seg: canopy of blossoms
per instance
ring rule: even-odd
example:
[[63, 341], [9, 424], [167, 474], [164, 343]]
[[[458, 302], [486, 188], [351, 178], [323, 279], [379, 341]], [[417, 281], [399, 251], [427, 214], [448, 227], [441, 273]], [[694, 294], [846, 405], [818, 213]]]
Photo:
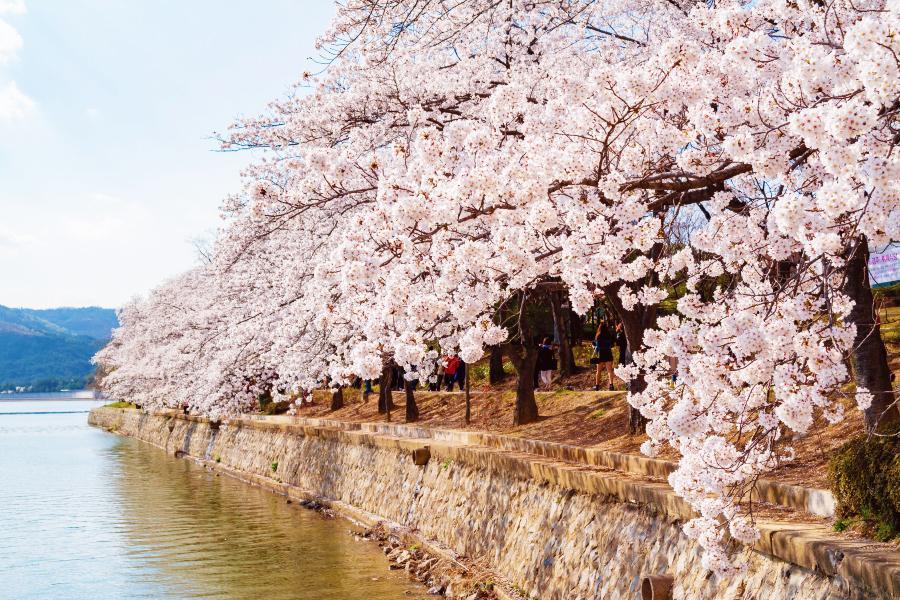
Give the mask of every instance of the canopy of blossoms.
[[[758, 534], [741, 503], [756, 478], [790, 453], [789, 433], [806, 433], [817, 414], [835, 422], [843, 417], [839, 392], [850, 376], [845, 363], [858, 341], [852, 263], [866, 247], [900, 239], [900, 98], [900, 5], [890, 0], [705, 2], [591, 0], [347, 0], [320, 42], [331, 64], [320, 75], [305, 75], [292, 97], [272, 103], [264, 116], [235, 123], [221, 138], [225, 150], [261, 149], [245, 176], [246, 187], [224, 204], [225, 223], [211, 260], [121, 310], [122, 326], [96, 360], [109, 372], [103, 384], [111, 394], [151, 407], [184, 406], [218, 417], [247, 411], [263, 391], [284, 394], [378, 376], [388, 359], [427, 378], [440, 352], [458, 351], [466, 362], [479, 360], [487, 347], [509, 341], [512, 333], [496, 319], [498, 307], [548, 282], [562, 282], [575, 311], [585, 313], [599, 292], [610, 296], [625, 324], [635, 363], [617, 371], [634, 384], [628, 401], [648, 420], [646, 454], [671, 445], [682, 457], [669, 482], [700, 514], [684, 528], [705, 550], [704, 565], [722, 575], [738, 569], [729, 540], [752, 544]], [[675, 315], [647, 320], [675, 285], [686, 285]], [[665, 234], [675, 222], [699, 211], [703, 216], [684, 241]], [[855, 397], [861, 410], [870, 409], [872, 392], [859, 380]], [[677, 381], [671, 382], [668, 357], [678, 358]]]

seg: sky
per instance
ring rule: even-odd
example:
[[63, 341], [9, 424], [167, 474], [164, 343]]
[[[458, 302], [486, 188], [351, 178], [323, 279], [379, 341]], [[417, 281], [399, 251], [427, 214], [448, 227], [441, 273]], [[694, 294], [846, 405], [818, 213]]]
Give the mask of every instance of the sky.
[[315, 39], [326, 29], [335, 9], [332, 0], [0, 0], [0, 305], [19, 307], [95, 306], [116, 307], [197, 263], [194, 240], [211, 238], [220, 224], [218, 208], [224, 196], [239, 190], [241, 169], [253, 157], [248, 153], [219, 153], [211, 133], [225, 130], [235, 118], [263, 113], [267, 103], [286, 94], [305, 69], [317, 70]]

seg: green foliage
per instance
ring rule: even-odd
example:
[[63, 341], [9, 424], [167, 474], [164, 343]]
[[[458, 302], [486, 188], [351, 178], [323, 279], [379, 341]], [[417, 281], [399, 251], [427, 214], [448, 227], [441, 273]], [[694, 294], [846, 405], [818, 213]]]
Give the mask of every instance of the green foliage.
[[277, 461], [275, 461], [271, 463], [271, 469], [273, 473], [277, 471], [279, 464]]
[[840, 519], [835, 524], [835, 529], [839, 531], [847, 528], [853, 518], [859, 518], [866, 524], [874, 528], [874, 536], [882, 542], [896, 537], [900, 524], [900, 439], [894, 436], [886, 437], [866, 436], [862, 435], [852, 439], [835, 452], [829, 463], [829, 478], [837, 503], [837, 515]]
[[900, 305], [879, 310], [879, 316], [881, 320], [880, 333], [884, 342], [897, 344], [900, 343]]
[[874, 536], [877, 541], [886, 542], [891, 540], [897, 535], [897, 531], [891, 523], [881, 522], [876, 525], [876, 527]]

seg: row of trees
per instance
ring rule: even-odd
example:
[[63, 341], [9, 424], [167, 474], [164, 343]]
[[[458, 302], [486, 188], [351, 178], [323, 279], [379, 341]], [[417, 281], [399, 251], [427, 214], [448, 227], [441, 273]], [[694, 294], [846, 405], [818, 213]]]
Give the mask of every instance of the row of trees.
[[[900, 11], [885, 0], [720, 0], [713, 2], [606, 0], [346, 0], [320, 44], [329, 64], [319, 75], [305, 74], [294, 95], [272, 103], [264, 116], [236, 122], [221, 138], [223, 150], [262, 149], [262, 155], [246, 172], [246, 189], [225, 202], [226, 221], [209, 261], [122, 309], [121, 328], [97, 359], [109, 372], [103, 384], [109, 393], [152, 407], [186, 404], [209, 415], [236, 414], [254, 407], [258, 396], [346, 384], [355, 376], [375, 380], [392, 361], [426, 379], [440, 354], [456, 351], [470, 364], [502, 344], [521, 376], [516, 416], [521, 423], [538, 415], [527, 374], [535, 361], [528, 309], [557, 293], [583, 314], [601, 293], [612, 303], [636, 356], [617, 373], [632, 383], [628, 401], [646, 423], [648, 455], [667, 443], [683, 456], [670, 484], [701, 513], [684, 530], [705, 548], [704, 565], [723, 575], [739, 568], [728, 556], [726, 539], [749, 543], [759, 535], [738, 503], [757, 476], [790, 454], [786, 432], [806, 432], [819, 414], [834, 422], [842, 417], [842, 386], [856, 374], [855, 400], [873, 431], [897, 415], [865, 271], [868, 245], [898, 239], [900, 104]], [[675, 315], [657, 318], [658, 306], [676, 285], [686, 288]], [[670, 356], [678, 358], [678, 381], [669, 379]]]

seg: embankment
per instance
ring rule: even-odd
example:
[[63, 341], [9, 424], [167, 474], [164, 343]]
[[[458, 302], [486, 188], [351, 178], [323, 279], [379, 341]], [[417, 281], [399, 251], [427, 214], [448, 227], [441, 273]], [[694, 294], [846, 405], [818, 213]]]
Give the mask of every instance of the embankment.
[[[147, 414], [134, 410], [102, 408], [91, 412], [90, 423], [149, 442], [175, 455], [185, 454], [255, 483], [288, 493], [295, 489], [320, 498], [351, 517], [376, 517], [408, 529], [424, 543], [431, 542], [496, 573], [499, 579], [537, 599], [639, 598], [641, 578], [647, 575], [666, 574], [674, 576], [674, 598], [770, 599], [900, 598], [900, 561], [896, 555], [853, 541], [829, 538], [823, 525], [765, 526], [757, 551], [746, 551], [747, 574], [727, 580], [712, 576], [700, 566], [698, 546], [683, 535], [680, 525], [691, 512], [664, 484], [520, 452], [439, 439], [417, 439], [298, 423], [240, 419], [221, 424], [192, 416]], [[424, 466], [415, 465], [410, 453], [428, 444], [431, 459]]]

